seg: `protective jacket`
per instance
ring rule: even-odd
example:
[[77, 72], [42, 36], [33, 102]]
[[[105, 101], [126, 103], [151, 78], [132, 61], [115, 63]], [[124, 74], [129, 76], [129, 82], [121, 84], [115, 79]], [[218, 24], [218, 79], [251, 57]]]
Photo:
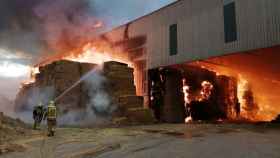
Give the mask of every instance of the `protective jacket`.
[[57, 114], [57, 109], [54, 103], [55, 102], [50, 102], [50, 103], [47, 108], [47, 111], [46, 116], [48, 120], [56, 120]]

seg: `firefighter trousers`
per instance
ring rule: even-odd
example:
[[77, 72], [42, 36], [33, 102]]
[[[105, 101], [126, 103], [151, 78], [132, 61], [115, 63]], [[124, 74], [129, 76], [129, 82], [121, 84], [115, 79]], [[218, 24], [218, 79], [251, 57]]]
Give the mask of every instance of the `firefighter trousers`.
[[47, 120], [48, 132], [48, 136], [54, 136], [55, 128], [56, 124], [56, 120], [54, 119], [49, 119]]

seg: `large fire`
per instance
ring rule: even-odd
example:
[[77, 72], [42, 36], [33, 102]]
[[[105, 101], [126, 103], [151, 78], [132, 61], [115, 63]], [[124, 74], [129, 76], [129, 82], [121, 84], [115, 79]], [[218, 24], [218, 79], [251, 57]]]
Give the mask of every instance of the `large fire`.
[[253, 74], [248, 67], [245, 67], [249, 70], [243, 71], [241, 68], [239, 69], [230, 66], [230, 57], [225, 58], [225, 60], [222, 56], [220, 60], [216, 58], [211, 60], [211, 59], [204, 61], [200, 61], [191, 63], [190, 65], [197, 66], [215, 72], [217, 76], [222, 75], [231, 76], [236, 78], [238, 82], [237, 93], [238, 100], [240, 104], [240, 117], [235, 119], [242, 119], [250, 121], [270, 121], [275, 118], [279, 111], [277, 108], [277, 103], [273, 101], [277, 98], [274, 93], [275, 89], [270, 89], [274, 86], [278, 86], [276, 81], [275, 83], [273, 79], [264, 79], [264, 77], [257, 74]]
[[[47, 57], [41, 61], [41, 62], [33, 67], [30, 68], [30, 76], [31, 76], [29, 80], [22, 83], [24, 85], [26, 85], [34, 83], [35, 81], [36, 74], [40, 74], [39, 67], [43, 66], [59, 60], [67, 60], [84, 63], [89, 63], [102, 65], [105, 62], [111, 61], [115, 61], [128, 64], [131, 67], [133, 67], [133, 63], [129, 60], [127, 53], [117, 49], [113, 49], [108, 43], [101, 40], [102, 41], [89, 42], [78, 48], [68, 52], [69, 53], [61, 53], [55, 54], [52, 56]], [[94, 27], [102, 27], [103, 23], [102, 22], [98, 22]]]

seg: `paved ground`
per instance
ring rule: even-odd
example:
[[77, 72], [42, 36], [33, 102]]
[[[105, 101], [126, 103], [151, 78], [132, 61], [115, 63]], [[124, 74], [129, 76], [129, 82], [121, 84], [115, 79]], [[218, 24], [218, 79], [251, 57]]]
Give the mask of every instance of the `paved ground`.
[[161, 124], [163, 125], [140, 126], [121, 128], [84, 129], [74, 128], [68, 128], [58, 129], [55, 137], [49, 138], [39, 134], [27, 139], [27, 138], [13, 142], [24, 147], [26, 151], [20, 152], [15, 152], [0, 156], [6, 158], [90, 158], [94, 157], [103, 158], [167, 158], [189, 158], [193, 157], [198, 158], [210, 157], [217, 158], [235, 158], [239, 157], [254, 158], [262, 158], [266, 157], [273, 158], [280, 158], [280, 126], [252, 125], [212, 124], [192, 124], [188, 125], [182, 124]]

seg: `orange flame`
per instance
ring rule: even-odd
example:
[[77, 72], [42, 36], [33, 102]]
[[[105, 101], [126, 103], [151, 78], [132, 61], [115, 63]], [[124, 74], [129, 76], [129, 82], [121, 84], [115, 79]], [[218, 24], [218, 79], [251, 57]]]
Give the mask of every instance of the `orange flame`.
[[212, 92], [213, 86], [209, 81], [203, 81], [201, 84], [202, 88], [200, 93], [201, 97], [200, 95], [199, 101], [210, 99], [208, 98], [210, 97]]
[[183, 86], [184, 100], [185, 104], [187, 104], [191, 103], [190, 95], [189, 92], [190, 88], [186, 83], [186, 79], [183, 79]]
[[190, 90], [190, 86], [188, 84], [187, 86], [187, 81], [185, 78], [182, 80], [183, 84], [182, 90], [183, 90], [185, 106], [185, 111], [186, 109], [188, 114], [189, 112], [189, 116], [185, 118], [185, 123], [189, 123], [192, 122], [192, 116], [191, 116], [189, 104], [193, 101], [201, 101], [209, 99], [209, 96], [210, 98], [212, 92], [213, 86], [209, 81], [204, 81], [201, 83], [201, 87], [202, 87], [199, 94], [196, 96], [192, 96], [192, 94]]
[[[254, 76], [243, 71], [226, 66], [215, 64], [215, 59], [211, 60], [210, 59], [205, 61], [199, 62], [201, 61], [191, 63], [188, 65], [198, 66], [207, 69], [207, 70], [215, 72], [217, 76], [219, 75], [223, 75], [235, 77], [238, 79], [237, 86], [237, 94], [238, 100], [240, 104], [240, 118], [243, 119], [253, 121], [271, 121], [279, 112], [279, 108], [277, 111], [277, 107], [273, 107], [272, 105], [276, 105], [268, 98], [273, 99], [274, 96], [267, 96], [267, 90], [266, 93], [261, 91], [260, 87], [264, 88], [267, 84], [269, 86], [273, 84], [277, 85], [278, 82], [266, 78], [264, 79], [260, 76]], [[250, 84], [252, 89], [250, 90], [253, 92], [253, 96], [256, 103], [255, 107], [256, 108], [251, 111], [246, 107], [246, 100], [244, 97], [244, 93], [249, 90], [249, 85]], [[228, 57], [221, 57], [220, 60], [225, 62], [231, 58]], [[265, 82], [260, 82], [262, 80]], [[271, 93], [268, 94], [272, 94], [272, 91]], [[266, 89], [268, 88], [267, 86]]]
[[132, 63], [131, 62], [124, 58], [120, 56], [113, 56], [113, 50], [106, 51], [106, 48], [101, 49], [95, 46], [91, 43], [88, 43], [82, 47], [82, 52], [77, 55], [73, 53], [68, 56], [63, 57], [63, 59], [79, 62], [87, 63], [102, 64], [105, 62], [110, 61], [115, 61], [129, 64], [131, 67]]
[[240, 103], [241, 111], [241, 115], [246, 118], [248, 118], [247, 113], [246, 115], [245, 105], [245, 101], [243, 97], [243, 96], [245, 92], [248, 88], [247, 85], [248, 87], [248, 81], [244, 78], [243, 77], [243, 76], [239, 74], [238, 77], [238, 89], [237, 87], [238, 91], [237, 96]]
[[[117, 51], [111, 48], [109, 44], [107, 42], [101, 41], [97, 41], [93, 42], [90, 42], [85, 44], [81, 47], [73, 50], [68, 53], [59, 53], [52, 56], [50, 56], [46, 58], [41, 62], [33, 67], [30, 68], [30, 76], [31, 76], [29, 80], [22, 83], [24, 85], [33, 84], [36, 80], [36, 75], [40, 73], [39, 68], [41, 66], [43, 66], [59, 60], [67, 60], [84, 63], [101, 64], [108, 61], [115, 61], [125, 63], [129, 65], [131, 67], [133, 67], [133, 63], [129, 60], [128, 56], [123, 55], [125, 54], [125, 53], [121, 51]], [[102, 27], [103, 23], [102, 22], [98, 22], [94, 27]]]

